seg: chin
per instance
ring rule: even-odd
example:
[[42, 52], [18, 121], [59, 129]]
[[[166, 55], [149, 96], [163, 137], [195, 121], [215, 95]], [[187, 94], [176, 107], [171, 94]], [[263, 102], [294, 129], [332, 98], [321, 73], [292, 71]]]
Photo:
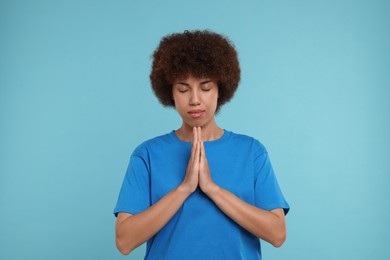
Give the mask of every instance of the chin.
[[201, 121], [195, 121], [193, 120], [189, 122], [188, 121], [184, 121], [185, 124], [192, 128], [195, 127], [203, 127], [204, 125], [205, 124]]

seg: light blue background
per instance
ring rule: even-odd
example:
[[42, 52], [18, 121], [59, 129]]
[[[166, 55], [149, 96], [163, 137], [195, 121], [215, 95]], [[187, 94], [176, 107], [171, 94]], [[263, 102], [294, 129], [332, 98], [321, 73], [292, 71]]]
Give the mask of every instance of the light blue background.
[[[218, 117], [219, 124], [224, 128], [253, 136], [261, 140], [268, 149], [281, 186], [292, 208], [288, 216], [288, 239], [282, 248], [276, 249], [264, 244], [264, 259], [390, 259], [388, 247], [390, 215], [389, 211], [390, 83], [390, 1], [346, 0], [320, 1], [307, 0], [287, 1], [75, 1], [22, 1], [0, 0], [0, 259], [123, 259], [114, 244], [114, 217], [112, 213], [130, 154], [140, 142], [180, 127], [180, 119], [174, 110], [161, 108], [152, 93], [148, 79], [151, 63], [150, 56], [163, 35], [188, 29], [210, 29], [228, 35], [238, 48], [242, 69], [242, 81], [233, 101], [224, 107]], [[141, 259], [144, 253], [144, 245], [131, 254], [127, 259]]]

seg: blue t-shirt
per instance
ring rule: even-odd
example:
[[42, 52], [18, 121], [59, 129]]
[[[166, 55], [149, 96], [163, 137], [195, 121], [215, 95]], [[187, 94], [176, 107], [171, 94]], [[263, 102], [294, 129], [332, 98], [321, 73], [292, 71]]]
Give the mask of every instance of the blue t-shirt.
[[[190, 195], [175, 215], [157, 234], [147, 241], [145, 259], [203, 259], [261, 259], [260, 239], [237, 224], [227, 216], [198, 188], [194, 193]], [[231, 192], [247, 203], [266, 210], [281, 208], [287, 213], [290, 207], [283, 196], [276, 179], [265, 147], [256, 139], [225, 130], [223, 136], [217, 140], [204, 142], [205, 150], [212, 178], [217, 185]], [[148, 208], [181, 183], [184, 178], [191, 151], [191, 143], [182, 141], [173, 132], [147, 141], [136, 148], [132, 155], [122, 186], [114, 213], [125, 212], [132, 214], [140, 213]]]

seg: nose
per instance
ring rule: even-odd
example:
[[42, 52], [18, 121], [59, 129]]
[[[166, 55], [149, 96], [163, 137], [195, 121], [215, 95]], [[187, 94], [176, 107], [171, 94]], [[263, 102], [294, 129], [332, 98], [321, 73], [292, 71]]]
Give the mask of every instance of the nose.
[[193, 106], [201, 105], [200, 104], [200, 100], [199, 93], [197, 89], [194, 89], [191, 93], [190, 101], [190, 105]]

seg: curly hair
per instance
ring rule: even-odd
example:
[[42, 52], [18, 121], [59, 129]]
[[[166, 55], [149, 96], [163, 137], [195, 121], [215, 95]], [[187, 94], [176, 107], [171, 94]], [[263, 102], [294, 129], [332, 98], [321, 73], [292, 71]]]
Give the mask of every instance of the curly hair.
[[219, 95], [217, 105], [217, 112], [221, 106], [231, 100], [238, 86], [240, 79], [240, 68], [236, 50], [228, 38], [222, 35], [206, 30], [202, 31], [196, 30], [194, 31], [184, 31], [184, 33], [173, 33], [162, 38], [159, 45], [152, 55], [153, 60], [150, 78], [153, 91], [162, 105], [174, 107], [175, 105], [172, 96], [172, 86], [175, 80], [180, 79], [184, 79], [191, 75], [194, 77], [208, 77], [217, 81]]

